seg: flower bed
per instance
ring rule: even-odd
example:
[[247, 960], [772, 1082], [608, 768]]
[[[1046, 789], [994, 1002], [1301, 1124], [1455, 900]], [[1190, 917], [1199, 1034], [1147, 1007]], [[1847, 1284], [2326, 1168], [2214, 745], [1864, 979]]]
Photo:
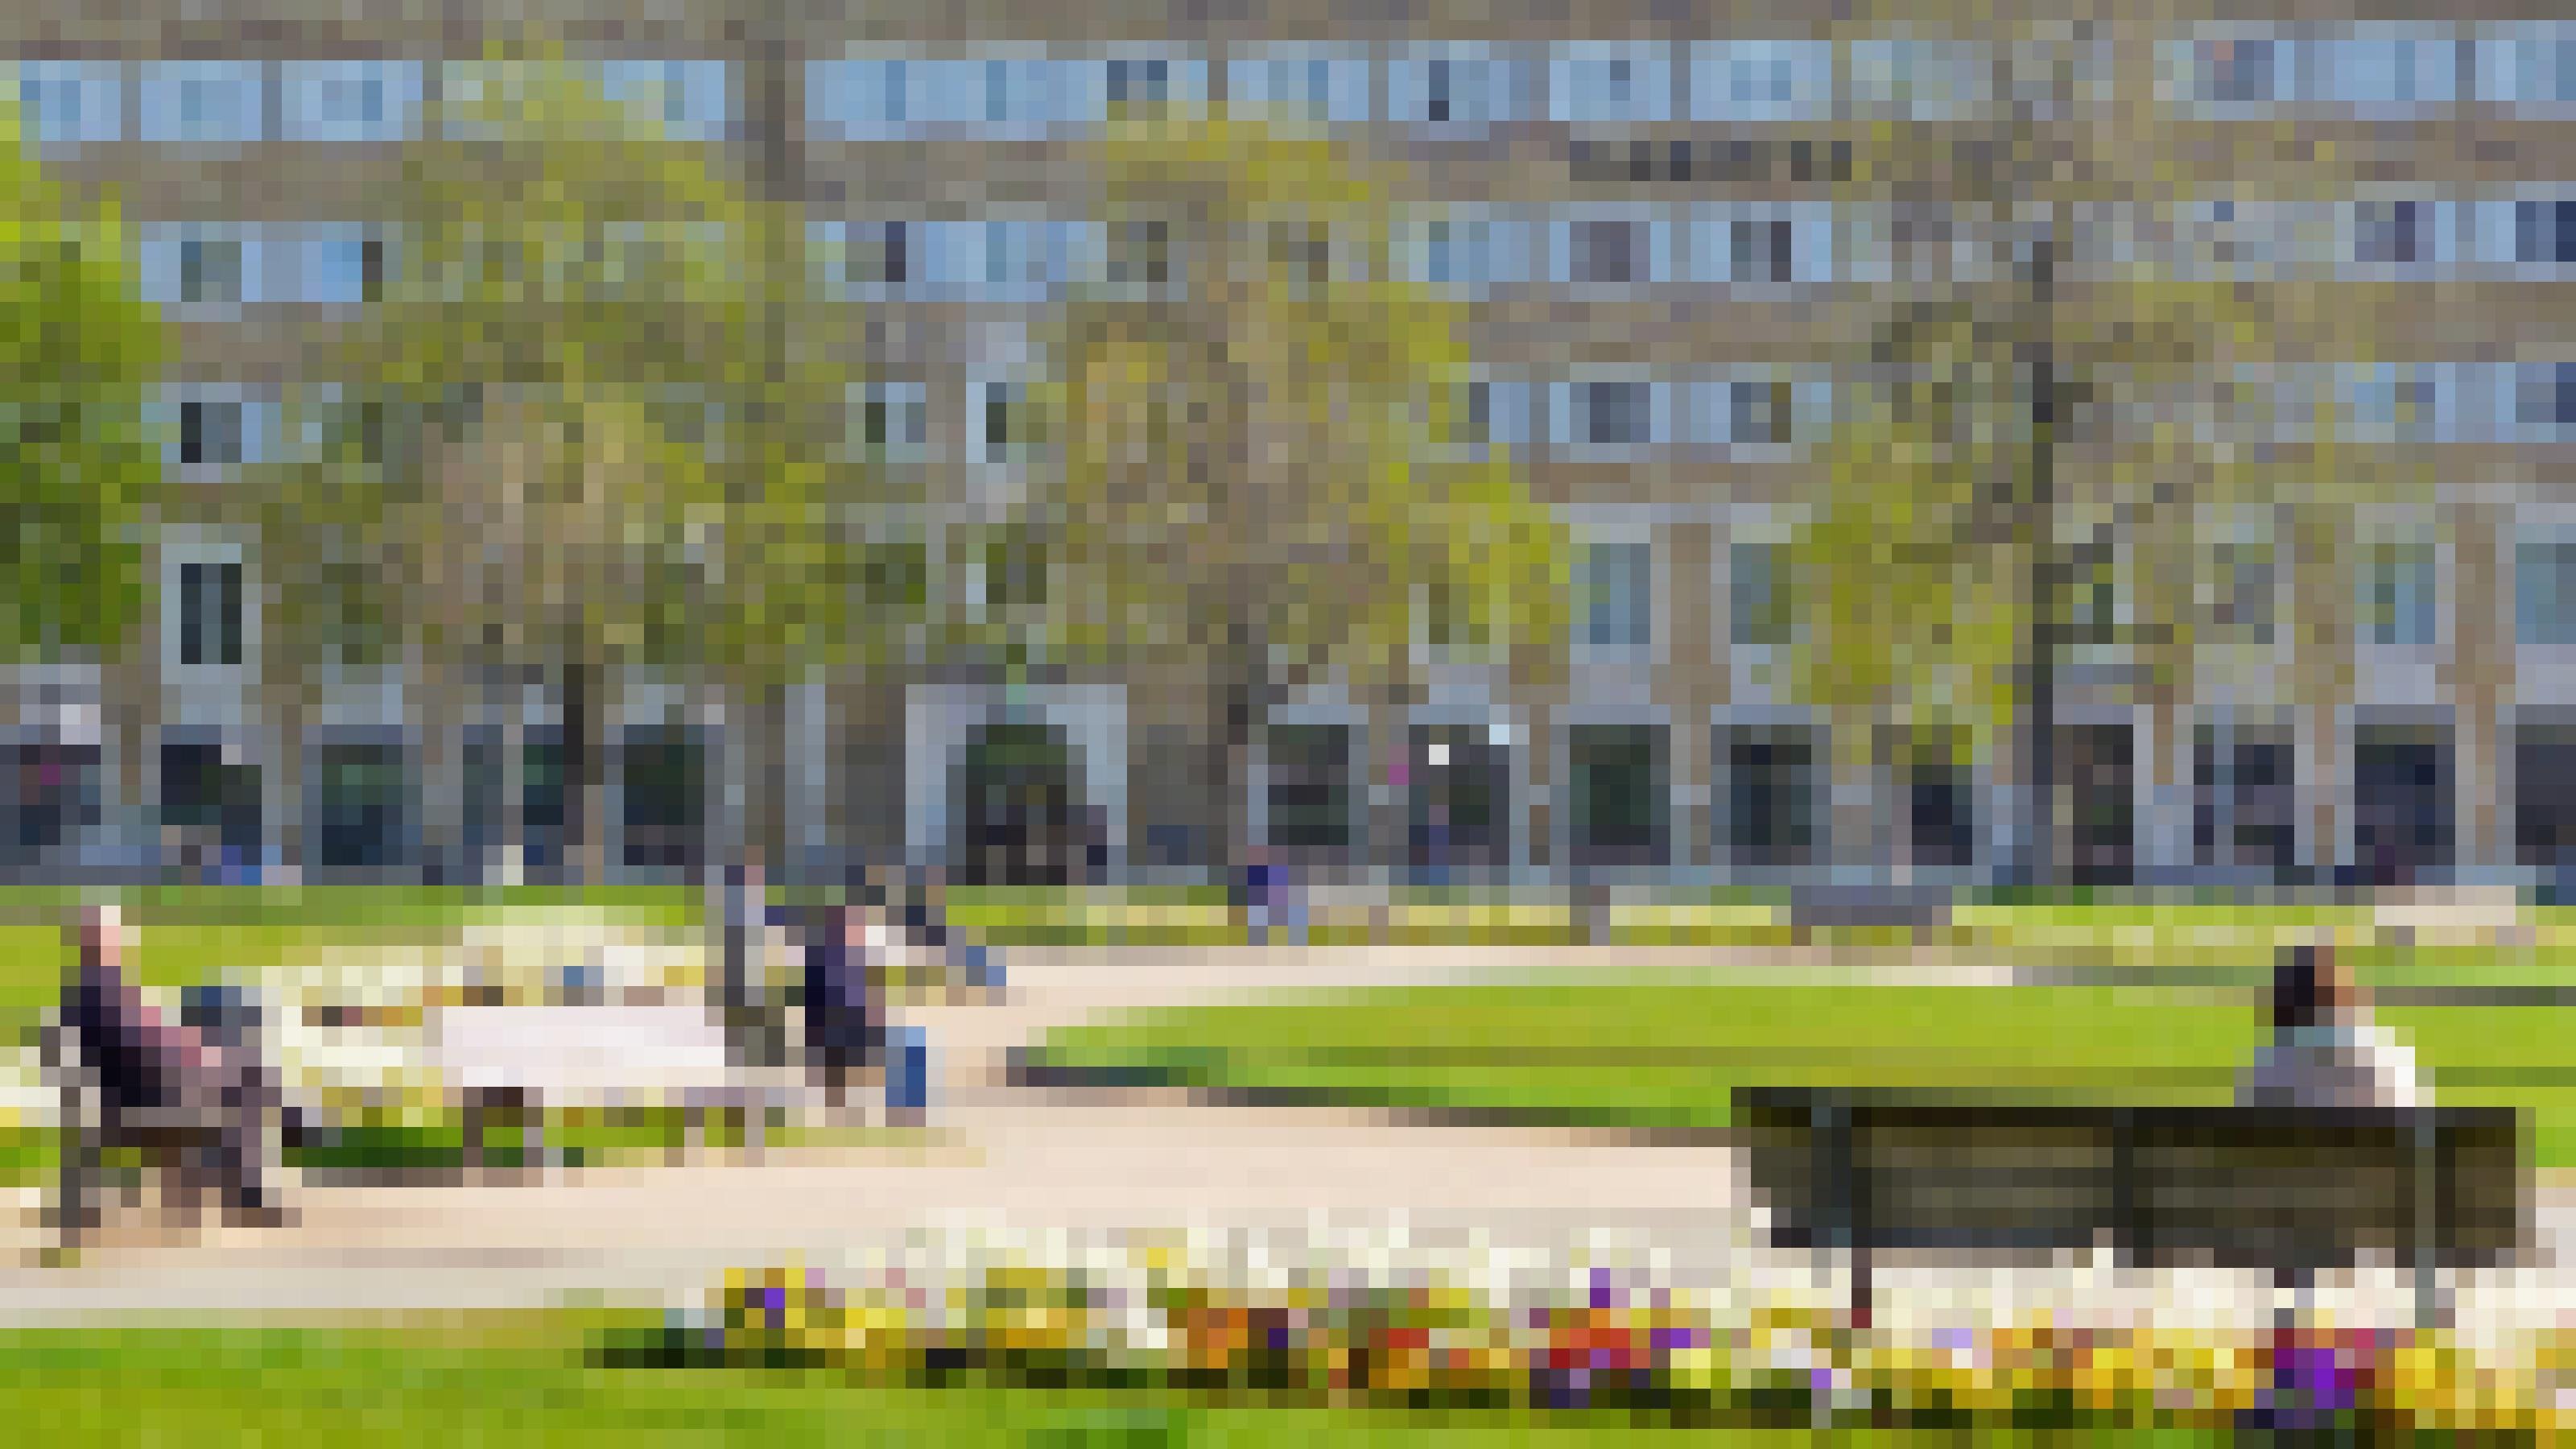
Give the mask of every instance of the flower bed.
[[1830, 1311], [1788, 1303], [1726, 1307], [1604, 1267], [1587, 1267], [1536, 1288], [1422, 1264], [1217, 1274], [1167, 1244], [1121, 1254], [1024, 1254], [863, 1270], [839, 1282], [799, 1265], [730, 1274], [707, 1308], [676, 1313], [660, 1328], [615, 1336], [605, 1346], [611, 1363], [800, 1365], [885, 1382], [940, 1383], [963, 1377], [1028, 1386], [1153, 1383], [1267, 1402], [1631, 1410], [1680, 1422], [2002, 1428], [2124, 1427], [2311, 1432], [2337, 1438], [2418, 1431], [2526, 1435], [2558, 1428], [2557, 1383], [2576, 1356], [2546, 1333], [2508, 1363], [2479, 1361], [2451, 1336], [2313, 1326], [2234, 1336], [2158, 1329], [2122, 1331], [2015, 1324], [1939, 1332], [1918, 1343], [1842, 1328]]

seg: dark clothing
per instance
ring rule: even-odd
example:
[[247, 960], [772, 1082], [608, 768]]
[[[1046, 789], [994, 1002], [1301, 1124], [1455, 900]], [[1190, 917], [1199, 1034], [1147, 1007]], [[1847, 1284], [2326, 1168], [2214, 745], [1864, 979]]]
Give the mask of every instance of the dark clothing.
[[83, 1063], [96, 1074], [98, 1091], [112, 1107], [150, 1108], [176, 1105], [186, 1085], [220, 1073], [221, 1056], [193, 1030], [164, 1020], [119, 969], [85, 963], [71, 993], [65, 1019], [80, 1037]]
[[806, 1047], [812, 1064], [826, 1071], [837, 1072], [869, 1064], [875, 1059], [877, 1006], [864, 955], [848, 940], [848, 919], [837, 908], [814, 912], [805, 925], [803, 946], [803, 992]]

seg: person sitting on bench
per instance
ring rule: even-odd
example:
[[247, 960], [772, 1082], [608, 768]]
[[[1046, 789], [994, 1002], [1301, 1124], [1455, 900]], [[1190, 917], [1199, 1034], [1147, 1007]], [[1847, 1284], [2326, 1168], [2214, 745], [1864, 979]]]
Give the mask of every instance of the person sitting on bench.
[[2330, 942], [2292, 946], [2283, 952], [2276, 969], [2273, 994], [2274, 1035], [2244, 1078], [2238, 1098], [2245, 1105], [2408, 1108], [2430, 1105], [2429, 1094], [2419, 1086], [2413, 1053], [2372, 1020], [2367, 1001]]
[[113, 906], [85, 911], [78, 929], [78, 967], [62, 1002], [61, 1020], [72, 1041], [58, 1062], [69, 1102], [88, 1101], [90, 1112], [66, 1122], [61, 1213], [65, 1241], [74, 1242], [92, 1225], [88, 1193], [101, 1149], [132, 1142], [181, 1152], [175, 1166], [191, 1201], [210, 1167], [223, 1188], [226, 1214], [237, 1221], [274, 1225], [285, 1220], [268, 1180], [280, 1150], [278, 1105], [253, 1050], [224, 1051], [195, 1028], [165, 1019], [122, 969], [122, 925]]

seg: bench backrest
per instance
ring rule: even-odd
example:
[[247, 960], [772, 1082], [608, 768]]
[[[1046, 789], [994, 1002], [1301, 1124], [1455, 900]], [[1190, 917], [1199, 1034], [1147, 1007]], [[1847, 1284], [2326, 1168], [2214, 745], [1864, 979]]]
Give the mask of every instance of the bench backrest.
[[1770, 1088], [1738, 1090], [1734, 1106], [1752, 1189], [1772, 1209], [1772, 1242], [1783, 1247], [2082, 1249], [2107, 1241], [2137, 1261], [2294, 1269], [2349, 1265], [2367, 1253], [2412, 1266], [2420, 1241], [2446, 1266], [2486, 1266], [2524, 1253], [2530, 1245], [2530, 1185], [2520, 1112], [2513, 1108], [2329, 1109], [2067, 1105], [1987, 1102], [1964, 1096]]

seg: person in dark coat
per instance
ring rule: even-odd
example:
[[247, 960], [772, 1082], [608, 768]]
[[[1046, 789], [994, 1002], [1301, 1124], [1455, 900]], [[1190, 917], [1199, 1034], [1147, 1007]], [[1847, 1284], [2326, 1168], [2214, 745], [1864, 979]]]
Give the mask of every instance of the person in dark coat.
[[877, 1062], [882, 1012], [864, 938], [871, 912], [863, 904], [817, 907], [809, 913], [803, 932], [803, 985], [805, 1041], [809, 1070], [821, 1078], [832, 1106], [841, 1107], [851, 1077]]

